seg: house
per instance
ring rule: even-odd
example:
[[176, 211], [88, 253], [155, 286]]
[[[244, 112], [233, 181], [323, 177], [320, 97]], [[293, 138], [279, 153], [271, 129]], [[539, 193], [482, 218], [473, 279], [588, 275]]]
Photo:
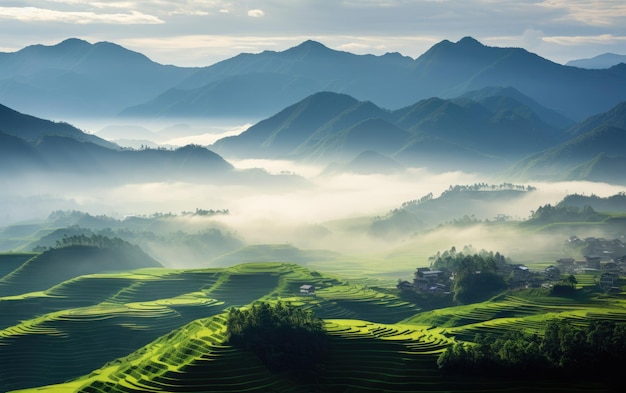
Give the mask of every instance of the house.
[[603, 273], [600, 277], [600, 286], [604, 288], [609, 288], [614, 286], [618, 279], [619, 278], [617, 274], [611, 273]]
[[601, 267], [601, 257], [599, 256], [593, 256], [587, 255], [589, 256], [585, 256], [587, 267], [588, 268], [596, 269], [600, 269]]
[[431, 271], [431, 269], [427, 267], [419, 267], [421, 268], [417, 268], [417, 276], [419, 277], [423, 277], [425, 272], [427, 272]]
[[621, 273], [621, 269], [619, 265], [617, 263], [613, 262], [609, 262], [603, 265], [603, 270], [608, 273], [613, 273], [617, 274]]
[[399, 281], [396, 287], [400, 290], [411, 290], [413, 289], [413, 285], [408, 281], [403, 280], [399, 280]]
[[548, 266], [545, 270], [546, 279], [552, 281], [559, 281], [561, 273], [559, 268], [556, 267], [551, 265], [552, 266]]
[[424, 278], [416, 278], [414, 281], [414, 287], [419, 290], [423, 291], [427, 290], [430, 286], [430, 281]]
[[435, 280], [441, 277], [443, 273], [443, 271], [437, 270], [432, 270], [423, 272], [422, 277], [428, 280]]
[[300, 294], [303, 295], [315, 295], [315, 288], [311, 285], [307, 285], [309, 284], [300, 286]]
[[573, 258], [561, 258], [556, 260], [556, 262], [560, 265], [566, 266], [570, 266], [574, 264], [575, 263], [575, 259]]
[[518, 282], [527, 281], [531, 279], [532, 275], [528, 267], [527, 267], [523, 265], [517, 265], [513, 270], [513, 275], [512, 280], [516, 282]]
[[558, 266], [562, 273], [573, 273], [576, 267], [576, 262], [574, 258], [561, 258], [556, 260]]

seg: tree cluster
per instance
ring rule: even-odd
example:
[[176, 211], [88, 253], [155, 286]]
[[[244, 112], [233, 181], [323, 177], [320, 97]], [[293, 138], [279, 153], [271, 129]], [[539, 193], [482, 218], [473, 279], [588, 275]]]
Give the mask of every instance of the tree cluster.
[[564, 278], [559, 282], [555, 284], [551, 289], [550, 294], [553, 296], [570, 296], [575, 294], [576, 290], [577, 280], [574, 275], [570, 275]]
[[497, 270], [507, 263], [507, 259], [498, 252], [494, 253], [483, 250], [477, 252], [470, 246], [466, 246], [462, 252], [457, 252], [455, 246], [443, 253], [438, 253], [429, 259], [433, 268], [440, 270], [453, 272], [455, 277], [453, 285], [454, 299], [458, 303], [467, 304], [484, 300], [496, 294], [507, 287], [506, 283], [503, 276]]
[[490, 185], [486, 183], [476, 183], [472, 185], [460, 185], [450, 186], [447, 190], [443, 192], [441, 196], [451, 193], [465, 192], [472, 191], [505, 191], [503, 190], [512, 191], [524, 191], [528, 192], [537, 190], [532, 186], [517, 185], [510, 183], [505, 182], [498, 185]]
[[555, 205], [547, 204], [539, 207], [536, 211], [532, 211], [529, 222], [534, 223], [545, 224], [559, 222], [596, 222], [600, 221], [605, 217], [595, 211], [591, 206], [587, 205], [581, 209], [577, 206]]
[[536, 372], [557, 377], [573, 376], [581, 373], [592, 378], [604, 379], [611, 378], [610, 371], [626, 362], [626, 323], [618, 323], [611, 321], [592, 321], [587, 327], [576, 327], [565, 321], [549, 321], [543, 336], [513, 331], [499, 337], [491, 335], [476, 335], [475, 345], [466, 345], [458, 343], [450, 347], [440, 355], [437, 362], [440, 369], [446, 373], [482, 376], [522, 376], [532, 372]]
[[112, 238], [97, 234], [93, 234], [89, 237], [84, 234], [81, 235], [65, 236], [60, 240], [56, 241], [56, 248], [62, 248], [74, 246], [87, 246], [101, 248], [132, 248], [137, 247], [117, 237]]
[[273, 306], [264, 302], [258, 302], [248, 309], [231, 308], [228, 315], [227, 324], [227, 343], [251, 352], [257, 355], [271, 371], [276, 372], [299, 370], [314, 372], [316, 364], [322, 360], [327, 350], [328, 342], [323, 320], [314, 316], [311, 312], [280, 302]]

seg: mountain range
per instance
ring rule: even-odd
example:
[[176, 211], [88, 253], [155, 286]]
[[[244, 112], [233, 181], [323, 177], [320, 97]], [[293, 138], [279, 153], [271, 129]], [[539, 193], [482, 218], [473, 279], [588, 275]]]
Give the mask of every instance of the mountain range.
[[[558, 144], [564, 137], [563, 130], [553, 124], [566, 124], [567, 120], [511, 88], [489, 88], [455, 99], [447, 100], [436, 98], [427, 99], [394, 111], [385, 110], [368, 101], [360, 101], [348, 95], [329, 92], [316, 93], [268, 118], [257, 123], [241, 134], [220, 139], [210, 148], [225, 156], [297, 159], [322, 163], [350, 161], [367, 150], [388, 157], [405, 166], [427, 166], [435, 169], [454, 170], [460, 167], [493, 171], [493, 166], [515, 161], [525, 156]], [[385, 167], [392, 169], [397, 165], [386, 163]], [[530, 108], [535, 108], [540, 116]]]
[[20, 113], [0, 104], [0, 175], [11, 176], [28, 173], [51, 173], [84, 175], [97, 174], [103, 177], [115, 175], [121, 179], [146, 179], [153, 175], [163, 179], [171, 177], [194, 176], [198, 174], [213, 175], [231, 171], [233, 167], [218, 155], [200, 146], [190, 145], [173, 150], [161, 149], [151, 149], [135, 150], [121, 149], [116, 145], [94, 135], [88, 134], [66, 123], [59, 123]]
[[152, 61], [142, 54], [128, 50], [114, 43], [102, 42], [91, 44], [83, 40], [72, 38], [53, 46], [33, 45], [12, 53], [0, 53], [0, 102], [18, 110], [53, 119], [72, 117], [111, 117], [126, 107], [143, 102], [171, 87], [193, 73], [195, 69], [161, 65]]
[[371, 101], [385, 108], [398, 109], [432, 97], [450, 99], [471, 91], [493, 86], [512, 87], [544, 106], [576, 121], [609, 109], [626, 98], [626, 65], [622, 64], [607, 69], [593, 70], [560, 65], [520, 48], [502, 48], [486, 46], [468, 36], [455, 43], [445, 40], [435, 45], [415, 60], [393, 52], [381, 56], [353, 54], [330, 49], [318, 42], [308, 41], [282, 52], [266, 51], [255, 54], [244, 53], [207, 67], [185, 68], [157, 64], [141, 54], [107, 42], [93, 44], [77, 39], [70, 39], [53, 46], [32, 45], [14, 53], [0, 53], [0, 102], [18, 110], [50, 118], [88, 116], [109, 117], [118, 114], [129, 117], [172, 118], [189, 117], [212, 118], [225, 117], [264, 118], [291, 104], [319, 91], [330, 91], [350, 95], [362, 101]]
[[622, 170], [625, 159], [623, 148], [626, 144], [626, 101], [606, 112], [595, 115], [568, 127], [570, 121], [512, 88], [486, 88], [452, 99], [430, 98], [394, 111], [383, 109], [368, 101], [360, 101], [348, 95], [330, 92], [316, 93], [255, 124], [239, 135], [220, 139], [208, 149], [195, 144], [175, 149], [124, 149], [65, 123], [57, 123], [22, 114], [0, 105], [0, 162], [5, 176], [34, 172], [85, 175], [96, 173], [113, 181], [212, 178], [270, 181], [271, 175], [259, 170], [238, 171], [221, 157], [291, 159], [325, 165], [333, 164], [324, 173], [346, 171], [360, 173], [395, 173], [406, 167], [425, 167], [435, 171], [461, 170], [488, 173], [502, 172], [505, 179], [590, 180], [626, 183]]
[[255, 124], [239, 135], [222, 138], [212, 145], [211, 149], [225, 156], [291, 159], [327, 164], [337, 161], [343, 164], [330, 166], [326, 172], [346, 171], [360, 173], [393, 173], [405, 167], [426, 167], [434, 171], [465, 170], [491, 173], [500, 172], [505, 179], [585, 180], [626, 183], [622, 167], [626, 158], [623, 149], [626, 144], [626, 101], [604, 112], [575, 123], [536, 102], [515, 89], [492, 87], [469, 92], [455, 99], [430, 98], [394, 111], [383, 109], [368, 101], [360, 101], [348, 95], [329, 92], [316, 93]]

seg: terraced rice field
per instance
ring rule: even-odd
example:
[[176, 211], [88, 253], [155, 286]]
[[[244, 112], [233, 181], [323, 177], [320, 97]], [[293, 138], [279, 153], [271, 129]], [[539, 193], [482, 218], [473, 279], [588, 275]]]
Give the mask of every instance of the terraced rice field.
[[[471, 341], [475, 334], [489, 332], [500, 334], [512, 329], [539, 332], [551, 318], [567, 319], [576, 324], [586, 324], [591, 319], [626, 321], [626, 302], [616, 299], [579, 300], [553, 297], [505, 295], [484, 303], [425, 312], [395, 296], [288, 263], [258, 263], [218, 269], [179, 270], [146, 269], [124, 274], [101, 274], [78, 277], [41, 292], [0, 298], [0, 310], [4, 324], [0, 333], [0, 380], [5, 390], [32, 388], [29, 392], [268, 392], [407, 392], [490, 391], [495, 392], [556, 391], [603, 391], [603, 387], [576, 383], [561, 385], [550, 382], [526, 381], [512, 386], [506, 381], [489, 381], [489, 391], [482, 380], [445, 378], [438, 373], [436, 358], [449, 344], [458, 341]], [[324, 319], [330, 336], [330, 347], [327, 358], [319, 374], [304, 383], [290, 374], [273, 374], [252, 354], [223, 344], [226, 309], [232, 306], [246, 306], [257, 300], [289, 302], [312, 311]], [[315, 285], [316, 296], [300, 296], [299, 287], [304, 284]]]
[[[78, 277], [64, 282], [45, 291], [0, 298], [0, 372], [3, 389], [17, 389], [60, 382], [86, 374], [114, 359], [128, 355], [145, 345], [192, 321], [220, 314], [230, 306], [243, 306], [260, 299], [272, 301], [293, 301], [326, 316], [342, 317], [348, 314], [352, 317], [376, 319], [376, 317], [394, 322], [414, 313], [415, 308], [390, 295], [383, 295], [365, 287], [349, 285], [335, 278], [322, 275], [296, 265], [283, 263], [242, 264], [233, 268], [188, 270], [145, 269], [123, 274], [97, 274]], [[300, 297], [299, 288], [306, 283], [320, 288], [320, 296]]]
[[0, 254], [0, 279], [16, 269], [24, 263], [38, 254], [30, 253], [9, 253], [5, 254]]

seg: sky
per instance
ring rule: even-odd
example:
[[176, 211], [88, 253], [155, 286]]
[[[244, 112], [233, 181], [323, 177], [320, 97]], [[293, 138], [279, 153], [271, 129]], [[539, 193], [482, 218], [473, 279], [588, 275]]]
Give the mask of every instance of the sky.
[[33, 44], [52, 45], [72, 36], [92, 42], [109, 41], [142, 53], [159, 63], [183, 66], [207, 66], [244, 52], [257, 53], [266, 50], [282, 51], [308, 39], [314, 39], [333, 49], [360, 54], [396, 52], [415, 58], [443, 39], [455, 41], [469, 35], [490, 46], [522, 47], [558, 63], [564, 63], [569, 60], [592, 57], [607, 52], [626, 54], [626, 2], [622, 0], [533, 0], [529, 1], [489, 0], [276, 0], [267, 1], [255, 0], [234, 1], [212, 0], [116, 0], [110, 1], [74, 0], [4, 1], [0, 2], [0, 52], [12, 52]]

